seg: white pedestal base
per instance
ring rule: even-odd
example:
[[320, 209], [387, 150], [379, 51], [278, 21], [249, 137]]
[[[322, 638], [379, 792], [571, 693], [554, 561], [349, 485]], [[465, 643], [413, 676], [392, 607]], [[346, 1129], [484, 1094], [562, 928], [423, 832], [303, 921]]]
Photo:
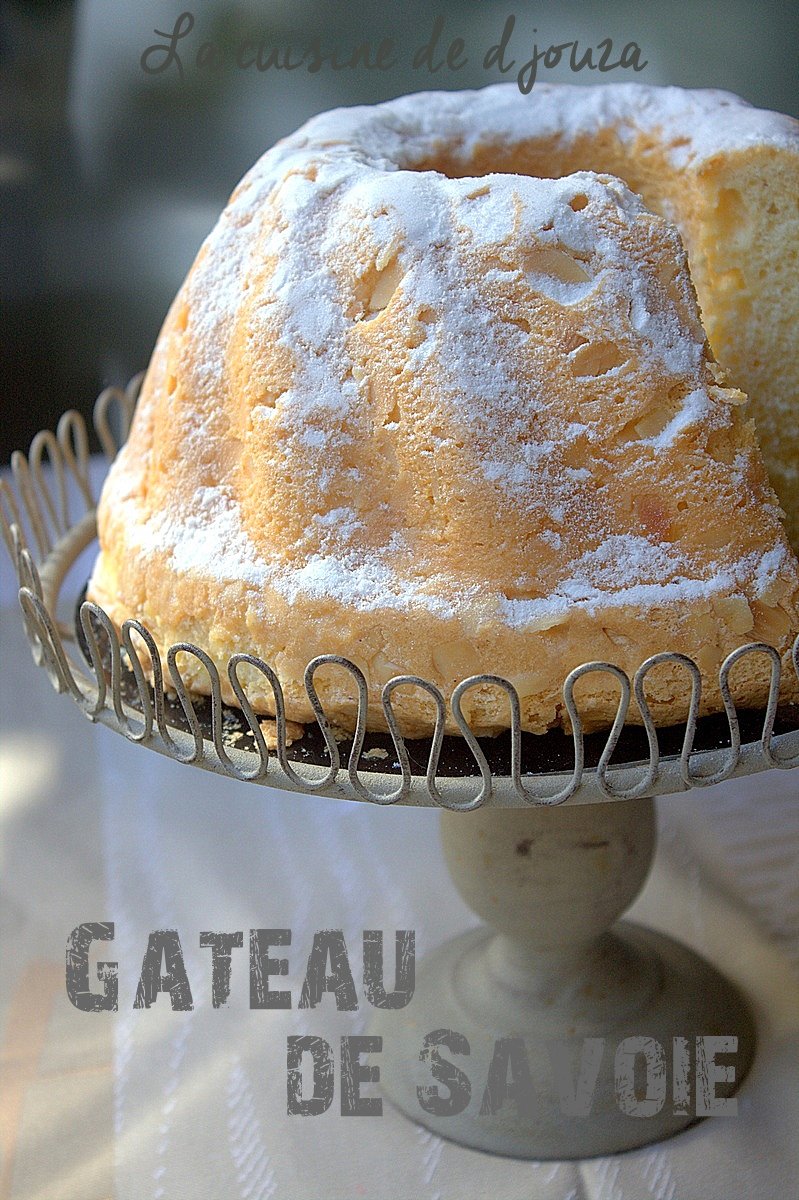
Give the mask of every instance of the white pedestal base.
[[[578, 1158], [615, 1153], [670, 1136], [706, 1113], [708, 1096], [729, 1097], [746, 1074], [754, 1055], [755, 1031], [747, 1007], [735, 988], [709, 964], [673, 939], [623, 921], [607, 927], [633, 899], [645, 877], [654, 847], [653, 801], [641, 800], [594, 806], [444, 814], [444, 849], [456, 883], [472, 907], [500, 932], [479, 928], [452, 940], [421, 965], [415, 996], [407, 1009], [379, 1013], [371, 1031], [384, 1036], [380, 1065], [383, 1093], [407, 1115], [442, 1136], [479, 1149], [526, 1158]], [[734, 1081], [701, 1086], [708, 1072], [697, 1072], [697, 1038], [737, 1037], [736, 1051], [718, 1056], [718, 1065], [734, 1067]], [[430, 1051], [419, 1060], [426, 1036], [440, 1029], [461, 1036], [438, 1047], [442, 1074], [434, 1078]], [[455, 1076], [460, 1112], [425, 1111], [431, 1107], [445, 1110], [453, 1091], [444, 1080], [448, 1062], [468, 1076], [471, 1095], [468, 1105], [462, 1077]], [[430, 1100], [428, 1088], [437, 1088], [438, 1098]]]

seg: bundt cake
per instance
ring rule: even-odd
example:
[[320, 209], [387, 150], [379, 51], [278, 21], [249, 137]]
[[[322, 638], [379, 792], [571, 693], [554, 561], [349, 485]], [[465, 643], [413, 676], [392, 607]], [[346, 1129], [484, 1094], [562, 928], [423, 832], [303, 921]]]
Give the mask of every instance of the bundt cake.
[[[536, 88], [530, 97], [502, 84], [472, 93], [436, 93], [320, 115], [266, 153], [238, 186], [170, 309], [150, 363], [129, 439], [110, 471], [99, 507], [100, 554], [88, 592], [118, 624], [134, 615], [148, 626], [161, 650], [184, 639], [204, 647], [219, 667], [227, 700], [226, 662], [235, 651], [248, 650], [271, 664], [281, 678], [289, 719], [312, 720], [302, 675], [316, 654], [343, 654], [361, 667], [369, 687], [369, 726], [385, 728], [380, 689], [395, 676], [414, 673], [438, 685], [448, 697], [459, 680], [482, 671], [506, 677], [519, 692], [523, 727], [538, 733], [564, 723], [563, 680], [581, 662], [607, 659], [632, 674], [650, 654], [674, 649], [692, 656], [703, 673], [703, 710], [719, 709], [718, 667], [733, 647], [760, 639], [778, 648], [788, 668], [792, 638], [799, 628], [799, 573], [739, 385], [749, 385], [774, 484], [796, 518], [796, 302], [795, 237], [799, 124], [721, 93], [625, 86]], [[651, 675], [647, 693], [657, 721], [683, 720], [691, 691], [688, 671], [666, 666]], [[352, 728], [357, 705], [353, 680], [341, 668], [325, 666], [314, 680], [327, 714], [337, 724]], [[576, 694], [587, 728], [611, 721], [619, 690], [607, 674], [582, 679]], [[489, 685], [469, 691], [463, 709], [476, 732], [491, 733], [508, 724], [507, 697]], [[428, 693], [406, 684], [392, 697], [401, 728], [411, 737], [431, 732], [436, 710]], [[755, 705], [767, 696], [768, 664], [749, 655], [732, 676], [736, 698]], [[253, 671], [247, 691], [257, 712], [275, 711], [267, 680]], [[205, 670], [188, 655], [182, 667], [191, 688], [208, 691]], [[733, 383], [709, 351], [705, 328]]]

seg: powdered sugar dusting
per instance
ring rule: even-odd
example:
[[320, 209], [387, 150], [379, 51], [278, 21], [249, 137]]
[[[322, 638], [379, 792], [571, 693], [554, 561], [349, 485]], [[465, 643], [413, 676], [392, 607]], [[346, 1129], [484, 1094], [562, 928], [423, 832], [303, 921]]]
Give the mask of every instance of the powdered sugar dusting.
[[[161, 511], [141, 520], [132, 466], [123, 453], [115, 469], [118, 503], [129, 506], [128, 535], [144, 555], [167, 554], [173, 572], [248, 586], [257, 605], [270, 589], [290, 602], [300, 596], [333, 601], [354, 610], [417, 609], [467, 620], [487, 608], [506, 626], [520, 629], [573, 610], [595, 612], [603, 606], [672, 604], [742, 589], [749, 595], [767, 595], [785, 561], [781, 544], [731, 562], [690, 555], [629, 517], [632, 533], [611, 524], [592, 488], [595, 464], [608, 452], [601, 421], [564, 416], [541, 352], [520, 381], [514, 350], [532, 343], [524, 321], [502, 320], [486, 304], [487, 289], [521, 288], [556, 312], [565, 336], [592, 317], [612, 355], [596, 374], [624, 370], [634, 348], [638, 374], [684, 397], [678, 410], [655, 437], [638, 437], [642, 455], [665, 452], [694, 425], [712, 428], [723, 403], [708, 389], [704, 336], [698, 321], [688, 324], [651, 265], [631, 252], [625, 235], [657, 220], [619, 180], [586, 172], [543, 180], [501, 174], [451, 179], [416, 166], [429, 160], [442, 139], [467, 161], [479, 140], [515, 142], [536, 136], [573, 137], [611, 125], [625, 138], [637, 127], [674, 133], [673, 163], [694, 161], [729, 137], [720, 94], [614, 85], [590, 90], [539, 84], [529, 98], [509, 83], [474, 93], [439, 93], [321, 115], [267, 153], [245, 178], [206, 243], [186, 284], [185, 299], [191, 314], [191, 390], [203, 401], [187, 420], [187, 445], [199, 460], [230, 383], [225, 372], [249, 282], [267, 257], [273, 263], [260, 303], [246, 309], [249, 333], [265, 342], [277, 311], [280, 349], [294, 366], [274, 405], [255, 404], [249, 413], [282, 461], [301, 474], [309, 513], [302, 532], [304, 557], [291, 546], [259, 547], [244, 528], [233, 481], [198, 488], [188, 510]], [[371, 419], [370, 381], [355, 362], [349, 339], [355, 325], [376, 315], [343, 277], [338, 260], [355, 244], [371, 262], [358, 264], [371, 279], [396, 268], [385, 301], [434, 315], [406, 357], [438, 417], [420, 453], [433, 458], [460, 442], [474, 451], [464, 483], [504, 510], [523, 514], [531, 534], [530, 572], [520, 595], [457, 578], [431, 557], [419, 556], [401, 528], [376, 545], [365, 537], [375, 506], [367, 489], [351, 488], [344, 504], [338, 484], [362, 478], [349, 453]], [[536, 590], [535, 548], [561, 556], [556, 586]], [[736, 136], [753, 137], [763, 124], [757, 111], [734, 99]], [[772, 138], [799, 141], [794, 124], [771, 125]], [[560, 358], [596, 348], [580, 335]], [[582, 521], [580, 552], [573, 552], [573, 527]], [[399, 435], [401, 422], [387, 419], [382, 430]], [[480, 272], [463, 268], [479, 259]], [[519, 253], [502, 257], [508, 243]]]
[[676, 170], [709, 158], [723, 151], [761, 143], [796, 149], [799, 144], [799, 122], [790, 117], [756, 108], [735, 94], [714, 89], [688, 89], [625, 83], [590, 86], [538, 83], [528, 96], [522, 96], [514, 83], [492, 85], [474, 92], [430, 93], [398, 98], [379, 113], [365, 108], [343, 109], [320, 115], [306, 126], [312, 138], [340, 144], [371, 125], [374, 142], [381, 141], [383, 158], [406, 165], [418, 153], [428, 157], [442, 141], [458, 146], [467, 161], [477, 145], [497, 141], [515, 143], [532, 138], [574, 140], [610, 129], [623, 141], [632, 142], [643, 132], [664, 143]]
[[[751, 555], [736, 563], [699, 564], [672, 545], [653, 542], [639, 535], [612, 535], [574, 562], [569, 573], [549, 595], [518, 599], [482, 586], [462, 587], [439, 575], [420, 570], [417, 577], [400, 577], [394, 565], [404, 549], [402, 535], [397, 532], [382, 552], [365, 558], [343, 544], [358, 526], [352, 512], [334, 511], [314, 519], [331, 533], [328, 553], [313, 555], [299, 568], [274, 560], [266, 563], [239, 524], [236, 504], [218, 488], [201, 491], [195, 514], [180, 519], [163, 512], [132, 529], [132, 544], [145, 555], [167, 552], [173, 573], [211, 577], [220, 585], [240, 584], [264, 593], [271, 588], [290, 603], [300, 597], [337, 602], [357, 611], [399, 610], [411, 613], [416, 609], [473, 624], [475, 615], [489, 611], [509, 628], [522, 629], [577, 611], [593, 614], [607, 607], [629, 606], [640, 609], [704, 600], [741, 589], [754, 598], [766, 597], [787, 563], [788, 553], [784, 544]], [[560, 535], [550, 531], [543, 540], [559, 546]]]
[[656, 449], [662, 449], [672, 444], [679, 435], [687, 429], [713, 416], [713, 411], [706, 391], [699, 389], [695, 389], [686, 396], [679, 411], [659, 434], [650, 439], [644, 439], [645, 443]]

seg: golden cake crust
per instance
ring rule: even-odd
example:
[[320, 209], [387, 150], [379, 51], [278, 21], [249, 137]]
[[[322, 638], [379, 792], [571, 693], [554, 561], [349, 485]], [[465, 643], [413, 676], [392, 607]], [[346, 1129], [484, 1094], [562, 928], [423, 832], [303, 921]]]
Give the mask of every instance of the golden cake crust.
[[[703, 710], [720, 708], [717, 674], [725, 655], [744, 642], [763, 640], [777, 647], [786, 665], [786, 696], [795, 682], [788, 659], [798, 625], [799, 574], [740, 392], [730, 387], [709, 352], [678, 231], [613, 177], [582, 171], [551, 180], [516, 174], [509, 162], [534, 140], [510, 85], [474, 93], [423, 96], [318, 117], [265, 155], [241, 183], [172, 305], [148, 370], [129, 440], [111, 470], [98, 511], [101, 552], [89, 590], [117, 624], [134, 615], [150, 628], [160, 649], [186, 639], [209, 651], [223, 677], [229, 655], [245, 649], [271, 663], [282, 681], [289, 719], [313, 718], [302, 680], [306, 663], [317, 654], [344, 654], [364, 672], [369, 690], [369, 725], [384, 728], [380, 688], [397, 674], [418, 674], [449, 694], [462, 678], [485, 671], [508, 678], [519, 691], [523, 726], [538, 733], [564, 722], [563, 679], [583, 661], [608, 660], [632, 674], [649, 655], [673, 649], [695, 658], [703, 674]], [[667, 666], [652, 674], [647, 692], [657, 721], [681, 720], [691, 697], [688, 672]], [[589, 729], [613, 719], [619, 691], [609, 676], [592, 675], [579, 683], [576, 697]], [[324, 667], [315, 682], [331, 720], [352, 727], [356, 687], [341, 669]], [[486, 686], [469, 692], [463, 710], [477, 732], [493, 732], [508, 724], [507, 699]], [[430, 733], [436, 715], [431, 698], [405, 686], [393, 698], [402, 729], [411, 736]], [[760, 704], [769, 690], [766, 656], [750, 656], [733, 672], [733, 691], [743, 703]], [[275, 712], [265, 679], [252, 674], [247, 690], [257, 712]], [[189, 686], [206, 692], [204, 670], [188, 657], [182, 665]], [[504, 173], [484, 174], [487, 145]]]

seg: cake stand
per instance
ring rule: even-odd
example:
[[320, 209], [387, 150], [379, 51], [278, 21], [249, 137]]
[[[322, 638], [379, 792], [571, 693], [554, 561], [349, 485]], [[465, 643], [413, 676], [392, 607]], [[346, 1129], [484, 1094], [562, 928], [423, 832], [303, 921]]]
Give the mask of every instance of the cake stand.
[[[307, 665], [306, 686], [318, 724], [290, 747], [280, 684], [269, 665], [243, 651], [231, 658], [227, 672], [241, 709], [224, 706], [217, 669], [201, 648], [184, 642], [170, 648], [164, 667], [151, 634], [140, 622], [127, 621], [118, 636], [106, 613], [80, 598], [96, 528], [87, 425], [73, 412], [12, 459], [14, 488], [3, 482], [0, 524], [19, 578], [19, 599], [35, 662], [46, 669], [56, 691], [70, 694], [87, 718], [178, 761], [251, 783], [351, 800], [441, 807], [445, 859], [460, 894], [487, 925], [455, 938], [421, 965], [412, 1001], [405, 1008], [377, 1010], [372, 1030], [383, 1038], [379, 1077], [384, 1093], [408, 1116], [447, 1138], [484, 1150], [530, 1158], [575, 1158], [620, 1151], [668, 1137], [721, 1104], [741, 1082], [755, 1054], [755, 1027], [745, 1000], [720, 972], [676, 940], [619, 919], [646, 879], [655, 846], [654, 797], [772, 768], [799, 767], [799, 718], [778, 708], [781, 664], [777, 651], [761, 642], [743, 646], [729, 656], [719, 674], [725, 715], [699, 720], [701, 681], [697, 665], [680, 653], [663, 653], [643, 663], [632, 681], [611, 662], [588, 662], [569, 674], [562, 687], [572, 732], [537, 738], [521, 732], [518, 696], [507, 680], [486, 674], [464, 680], [453, 693], [451, 709], [462, 738], [444, 737], [445, 701], [432, 683], [412, 676], [395, 677], [382, 692], [389, 734], [370, 734], [365, 730], [366, 682], [356, 665], [338, 655], [321, 656]], [[646, 677], [664, 663], [676, 664], [692, 676], [692, 707], [684, 726], [656, 730], [646, 701]], [[325, 717], [313, 680], [318, 669], [348, 670], [359, 698], [357, 731], [344, 743]], [[583, 674], [608, 672], [618, 684], [619, 708], [611, 731], [601, 735], [584, 733], [575, 688]], [[507, 695], [512, 729], [495, 739], [476, 739], [462, 714], [463, 696], [476, 685], [498, 687]], [[393, 714], [392, 695], [398, 687], [422, 687], [436, 700], [436, 734], [425, 743], [404, 740]], [[139, 380], [125, 390], [107, 389], [95, 405], [94, 426], [109, 460], [128, 432]], [[737, 712], [730, 689], [730, 673], [741, 656], [760, 655], [771, 677], [768, 703], [762, 712]], [[254, 670], [267, 676], [276, 699], [276, 749], [272, 752], [247, 699], [246, 678]], [[209, 673], [209, 699], [189, 695], [180, 672], [185, 654], [195, 656]], [[632, 694], [643, 717], [642, 728], [626, 723]], [[715, 1037], [718, 1062], [708, 1064], [708, 1039]], [[799, 637], [791, 661], [799, 676]]]

